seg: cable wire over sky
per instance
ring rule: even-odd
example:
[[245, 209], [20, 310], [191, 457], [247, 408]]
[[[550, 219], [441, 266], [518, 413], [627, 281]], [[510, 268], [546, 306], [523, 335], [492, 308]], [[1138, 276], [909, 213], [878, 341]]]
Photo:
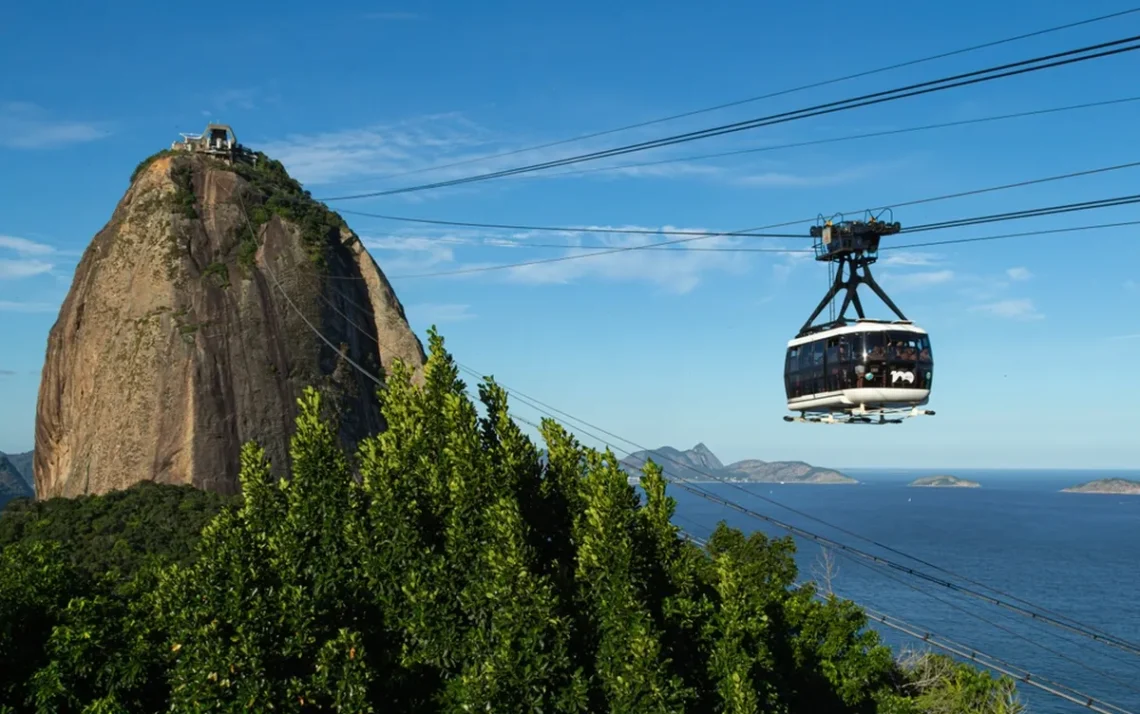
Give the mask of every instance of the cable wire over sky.
[[[718, 232], [689, 230], [616, 228], [596, 226], [564, 226], [536, 225], [445, 220], [382, 214], [344, 209], [338, 213], [382, 220], [444, 226], [542, 232], [577, 233], [601, 233], [717, 237], [808, 238], [808, 233], [756, 233], [762, 228], [746, 229], [738, 231]], [[875, 207], [874, 211], [908, 206], [1002, 190], [1140, 167], [1140, 160], [1079, 171], [974, 190]], [[816, 221], [815, 217], [775, 224], [770, 227], [783, 227]], [[518, 242], [518, 246], [528, 246], [532, 244]], [[570, 245], [566, 247], [584, 247]]]
[[[1115, 207], [1140, 203], [1140, 194], [1071, 204], [1066, 204], [958, 219], [916, 226], [901, 230], [900, 234], [957, 228], [1105, 208]], [[595, 250], [550, 258], [487, 266], [479, 266], [448, 271], [410, 275], [389, 276], [393, 279], [423, 278], [486, 272], [568, 261], [685, 243], [723, 234], [708, 234], [703, 236], [677, 239], [656, 243]], [[978, 238], [942, 240], [937, 245], [948, 245], [956, 243], [979, 242]], [[984, 240], [993, 240], [1037, 233], [1044, 233], [1049, 231], [1027, 232], [1027, 233], [985, 237]], [[893, 248], [916, 247], [935, 244], [917, 243]], [[782, 253], [796, 253], [809, 251], [776, 249]], [[879, 248], [885, 250], [891, 247]]]
[[390, 174], [380, 178], [395, 178], [501, 158], [604, 136], [761, 101], [843, 82], [968, 53], [1108, 20], [1115, 19], [1140, 12], [1140, 6], [1129, 9], [1072, 22], [962, 48], [829, 79], [814, 82], [695, 110], [590, 133], [513, 150], [487, 155]]
[[[711, 493], [707, 490], [682, 480], [669, 479], [684, 490], [768, 523], [800, 537], [833, 547], [844, 553], [860, 557], [925, 581], [981, 600], [1130, 653], [1140, 656], [1140, 645], [1116, 637], [1102, 630], [1084, 625], [1074, 620], [988, 586], [980, 586], [999, 595], [995, 597], [859, 549], [764, 515]], [[641, 451], [647, 451], [646, 447], [602, 429], [554, 408], [500, 383], [515, 399], [555, 419], [554, 412], [627, 443]], [[871, 543], [875, 542], [776, 501], [748, 491], [737, 484], [725, 481], [707, 470], [697, 468], [696, 472], [758, 498]], [[956, 578], [973, 582], [950, 571], [927, 563], [927, 565]], [[598, 436], [584, 431], [609, 447], [629, 453]], [[925, 561], [891, 548], [892, 552], [921, 563]], [[462, 370], [476, 376], [481, 376], [477, 371], [460, 364]], [[279, 289], [285, 289], [270, 270], [270, 276]], [[371, 374], [354, 362], [350, 363], [364, 373]], [[349, 324], [367, 334], [361, 327], [349, 320]], [[382, 380], [371, 375], [376, 384], [382, 384]], [[311, 329], [318, 331], [306, 320]], [[297, 309], [289, 299], [290, 306]]]
[[[671, 478], [671, 482], [687, 491], [693, 492], [777, 526], [795, 535], [832, 546], [848, 554], [857, 555], [878, 564], [893, 568], [907, 575], [966, 594], [1025, 615], [1039, 622], [1044, 622], [1135, 654], [1140, 654], [1140, 648], [1126, 641], [1084, 626], [1069, 618], [1060, 619], [1028, 609], [1002, 598], [996, 598], [869, 553], [747, 509], [734, 502], [719, 497], [689, 483]], [[934, 641], [931, 633], [916, 633], [896, 623], [902, 622], [868, 610], [868, 615], [891, 627], [902, 628], [911, 635], [952, 652], [972, 659], [989, 668], [1017, 677], [1055, 695], [1083, 705], [1095, 711], [1107, 714], [1129, 714], [1127, 710], [1111, 705], [1104, 706], [1100, 700], [1025, 672], [1019, 675], [1002, 661], [983, 655], [978, 651], [950, 641], [943, 644]], [[282, 293], [289, 307], [303, 318], [305, 324], [326, 344], [335, 350], [335, 346], [305, 316], [292, 300], [272, 269], [266, 262], [265, 267], [273, 283]], [[370, 372], [354, 360], [348, 359], [348, 364], [383, 388], [383, 380]], [[547, 413], [527, 398], [503, 384], [503, 388], [515, 399]], [[243, 201], [240, 206], [248, 228], [255, 240], [256, 233]], [[637, 449], [644, 449], [633, 442], [622, 438]], [[460, 364], [465, 372], [478, 373]], [[360, 326], [350, 321], [351, 326], [361, 330]]]
[[784, 123], [980, 83], [1140, 50], [1140, 34], [1128, 37], [1005, 64], [817, 105], [798, 110], [784, 112], [672, 136], [535, 164], [443, 181], [381, 191], [323, 198], [324, 201], [347, 200], [385, 196], [439, 188], [516, 175], [572, 164], [684, 143], [731, 133]]

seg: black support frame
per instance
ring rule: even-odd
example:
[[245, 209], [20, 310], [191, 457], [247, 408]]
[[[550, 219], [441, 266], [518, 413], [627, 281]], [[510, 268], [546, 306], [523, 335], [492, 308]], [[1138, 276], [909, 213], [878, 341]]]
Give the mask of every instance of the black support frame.
[[[830, 289], [801, 328], [798, 337], [848, 324], [847, 309], [853, 306], [859, 319], [867, 319], [858, 292], [859, 284], [866, 284], [901, 321], [908, 322], [907, 318], [876, 281], [871, 272], [870, 265], [876, 262], [880, 235], [897, 233], [902, 229], [899, 223], [885, 223], [872, 218], [868, 221], [843, 221], [835, 225], [830, 222], [812, 228], [811, 235], [821, 240], [816, 245], [816, 260], [835, 263], [837, 267]], [[841, 293], [845, 292], [842, 306], [835, 319], [818, 326], [812, 324], [828, 305]]]
[[[857, 289], [860, 284], [866, 284], [901, 321], [907, 321], [906, 317], [875, 280], [869, 266], [876, 259], [865, 255], [844, 254], [838, 257], [836, 261], [838, 265], [834, 280], [829, 290], [804, 324], [798, 336], [802, 336], [817, 331], [847, 324], [846, 313], [849, 307], [854, 307], [858, 318], [865, 320], [866, 316]], [[824, 325], [814, 326], [812, 324], [828, 304], [844, 289], [846, 293], [842, 305], [835, 320]], [[847, 269], [847, 278], [843, 277], [845, 265]]]

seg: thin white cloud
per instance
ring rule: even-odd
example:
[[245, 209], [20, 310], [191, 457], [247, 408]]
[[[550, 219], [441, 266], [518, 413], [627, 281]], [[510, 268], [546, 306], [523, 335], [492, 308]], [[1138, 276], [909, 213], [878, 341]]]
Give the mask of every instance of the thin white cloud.
[[[552, 284], [565, 284], [584, 279], [594, 279], [615, 282], [647, 282], [672, 293], [685, 294], [696, 288], [707, 274], [716, 273], [739, 275], [749, 270], [750, 261], [739, 254], [722, 252], [673, 250], [663, 249], [633, 250], [599, 255], [595, 257], [516, 267], [505, 271], [510, 281], [533, 285]], [[627, 236], [605, 243], [616, 248], [645, 245], [654, 242], [649, 235]], [[702, 247], [731, 247], [739, 245], [729, 237], [717, 236], [700, 241]], [[588, 249], [572, 249], [565, 252], [565, 256], [596, 252]]]
[[[485, 132], [454, 114], [445, 114], [394, 124], [305, 135], [297, 134], [264, 143], [261, 147], [267, 154], [281, 161], [293, 176], [304, 184], [315, 185], [400, 174], [472, 156], [477, 149], [491, 144]], [[433, 172], [430, 179], [447, 178], [447, 174]], [[471, 170], [470, 166], [455, 168]], [[484, 148], [484, 153], [495, 153]]]
[[48, 263], [40, 260], [29, 259], [25, 260], [18, 260], [0, 259], [0, 279], [14, 279], [30, 277], [50, 272], [54, 267], [52, 263]]
[[1134, 280], [1130, 279], [1124, 282], [1124, 290], [1134, 291], [1140, 289], [1140, 283], [1138, 283]]
[[1025, 281], [1032, 278], [1032, 274], [1026, 267], [1014, 267], [1007, 269], [1006, 274], [1011, 280], [1018, 281]]
[[57, 312], [60, 306], [56, 304], [44, 302], [31, 302], [0, 300], [0, 312], [33, 313], [46, 313]]
[[36, 105], [25, 102], [0, 103], [0, 147], [15, 149], [41, 149], [54, 148], [97, 140], [111, 135], [107, 128], [95, 123], [65, 120], [53, 118], [44, 110]]
[[[584, 234], [578, 231], [569, 231], [552, 239], [549, 234], [533, 235], [526, 232], [501, 232], [469, 230], [434, 234], [429, 231], [417, 236], [394, 236], [362, 239], [386, 274], [395, 279], [428, 274], [461, 272], [454, 278], [500, 280], [534, 285], [571, 283], [583, 279], [651, 283], [675, 293], [685, 293], [696, 287], [706, 275], [713, 273], [738, 275], [748, 271], [751, 258], [729, 252], [673, 250], [668, 247], [603, 254], [601, 250], [650, 245], [661, 240], [651, 235]], [[739, 239], [711, 235], [698, 243], [702, 247], [737, 247], [744, 244]], [[565, 250], [549, 249], [538, 250], [527, 245], [533, 237], [542, 245], [566, 244]], [[777, 252], [764, 255], [770, 259], [796, 261], [801, 254]], [[552, 260], [569, 256], [575, 259], [513, 267], [501, 267], [517, 263]], [[774, 241], [764, 245], [781, 250], [788, 247]], [[621, 226], [641, 230], [654, 230], [643, 226]], [[664, 230], [678, 230], [667, 225]]]
[[[612, 147], [613, 139], [588, 140], [522, 152], [517, 150], [547, 142], [550, 137], [495, 132], [478, 125], [456, 112], [385, 124], [311, 134], [297, 134], [262, 143], [261, 148], [281, 161], [295, 178], [308, 185], [337, 184], [336, 196], [445, 180], [560, 159]], [[684, 160], [666, 164], [631, 167], [623, 165], [629, 157], [620, 156], [568, 166], [589, 171], [540, 171], [496, 179], [492, 184], [510, 180], [562, 180], [579, 176], [603, 178], [691, 178], [726, 181], [735, 185], [755, 187], [801, 187], [834, 185], [864, 178], [887, 167], [886, 163], [857, 166], [842, 172], [801, 174], [779, 171], [777, 162], [763, 162], [767, 170], [754, 174], [758, 161], [734, 168]], [[686, 149], [665, 147], [652, 152], [655, 158], [681, 157]], [[633, 143], [641, 138], [657, 138], [648, 130], [631, 132], [626, 138]], [[422, 193], [400, 194], [401, 199], [412, 201], [427, 200]], [[358, 190], [344, 188], [363, 183], [372, 184]], [[484, 184], [471, 184], [462, 190], [476, 190]]]
[[1031, 299], [1027, 298], [1009, 299], [977, 305], [971, 308], [975, 311], [984, 312], [1002, 318], [1024, 320], [1044, 319], [1044, 315], [1038, 311]]
[[919, 252], [893, 252], [880, 262], [887, 266], [912, 267], [932, 266], [941, 262], [942, 258], [939, 254]]
[[870, 176], [880, 169], [879, 164], [868, 164], [841, 171], [815, 171], [799, 174], [773, 171], [750, 175], [745, 175], [735, 179], [733, 182], [744, 186], [773, 188], [794, 187], [804, 188], [811, 187], [832, 186], [849, 183]]
[[427, 303], [420, 303], [407, 306], [406, 310], [409, 316], [410, 322], [423, 326], [464, 321], [476, 318], [475, 314], [471, 312], [471, 306], [467, 304]]
[[947, 284], [956, 279], [954, 270], [945, 269], [945, 270], [895, 274], [884, 274], [881, 281], [892, 288], [905, 290], [910, 289], [918, 289]]
[[261, 91], [255, 88], [219, 90], [212, 98], [212, 103], [217, 111], [225, 111], [233, 109], [253, 110]]
[[1112, 336], [1107, 339], [1111, 340], [1125, 340], [1140, 339], [1140, 333], [1134, 333], [1130, 334], [1125, 334]]
[[52, 246], [45, 244], [36, 242], [28, 239], [14, 236], [0, 235], [0, 249], [4, 249], [13, 251], [22, 256], [35, 255], [47, 255], [55, 253], [56, 249]]
[[445, 237], [440, 238], [424, 237], [362, 237], [362, 242], [372, 255], [383, 272], [389, 276], [410, 273], [416, 274], [436, 270], [443, 270], [445, 266], [453, 264], [455, 258], [453, 246], [463, 243], [461, 239]]

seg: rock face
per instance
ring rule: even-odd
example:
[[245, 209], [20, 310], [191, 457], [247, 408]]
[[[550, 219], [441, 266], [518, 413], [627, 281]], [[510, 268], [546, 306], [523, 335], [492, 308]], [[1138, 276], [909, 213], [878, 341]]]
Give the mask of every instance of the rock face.
[[342, 219], [311, 199], [277, 162], [257, 153], [255, 164], [229, 164], [197, 154], [162, 152], [141, 165], [107, 225], [96, 235], [80, 261], [69, 292], [49, 336], [37, 406], [34, 457], [35, 490], [38, 498], [102, 493], [145, 480], [193, 486], [223, 493], [238, 492], [238, 461], [241, 444], [254, 439], [264, 447], [275, 470], [285, 470], [298, 395], [308, 384], [321, 388], [340, 422], [340, 439], [349, 446], [384, 427], [376, 395], [378, 385], [351, 365], [350, 360], [381, 380], [397, 359], [413, 367], [419, 380], [426, 356], [386, 278]]
[[621, 461], [623, 467], [632, 478], [640, 475], [640, 470], [647, 459], [652, 459], [663, 471], [667, 478], [698, 482], [779, 483], [832, 484], [857, 484], [856, 480], [834, 470], [816, 467], [800, 461], [788, 462], [768, 462], [752, 459], [735, 462], [726, 466], [701, 442], [691, 449], [683, 451], [667, 446], [649, 451], [641, 451], [631, 454]]

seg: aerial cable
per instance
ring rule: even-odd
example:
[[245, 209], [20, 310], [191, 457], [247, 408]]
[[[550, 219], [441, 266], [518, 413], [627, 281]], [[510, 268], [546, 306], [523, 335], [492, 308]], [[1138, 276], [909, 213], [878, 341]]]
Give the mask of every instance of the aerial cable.
[[[1139, 167], [1140, 161], [1133, 161], [1109, 166], [1083, 170], [986, 187], [894, 203], [886, 206], [878, 206], [871, 210], [907, 207], [1013, 189]], [[753, 233], [778, 228], [782, 228], [815, 221], [816, 217], [812, 217], [727, 232], [737, 234]], [[682, 243], [690, 243], [722, 235], [718, 233], [712, 233], [707, 235], [640, 246], [632, 246], [622, 249], [635, 250], [659, 249], [664, 246]], [[921, 245], [943, 245], [955, 242], [969, 242], [1019, 236], [1023, 234], [1010, 234], [1006, 236], [998, 236], [975, 239], [961, 239], [954, 241], [943, 241], [927, 244], [912, 244], [908, 246], [895, 246], [895, 248], [914, 247]], [[456, 274], [450, 271], [402, 276], [390, 276], [394, 279], [402, 278], [439, 277]], [[503, 266], [490, 266], [488, 270], [497, 270], [515, 267], [520, 267], [516, 263]], [[568, 257], [568, 259], [580, 259], [608, 253], [595, 253]], [[1063, 228], [1059, 231], [1044, 230], [1039, 233], [1065, 232]], [[1097, 227], [1093, 226], [1079, 229], [1083, 230]], [[1118, 225], [1132, 225], [1126, 222]], [[885, 246], [883, 250], [892, 249]], [[855, 212], [863, 209], [848, 212]]]
[[804, 238], [804, 234], [781, 233], [759, 234], [743, 231], [714, 233], [710, 231], [687, 230], [614, 228], [593, 226], [583, 227], [565, 226], [567, 227], [552, 226], [454, 221], [396, 216], [342, 209], [339, 213], [387, 220], [457, 227], [467, 227], [527, 231], [542, 231], [572, 233], [608, 233], [642, 235], [719, 236], [741, 236], [787, 238]]
[[863, 610], [867, 617], [897, 631], [901, 632], [959, 657], [970, 660], [986, 668], [1010, 677], [1020, 683], [1026, 684], [1086, 708], [1099, 714], [1129, 714], [1128, 710], [1104, 702], [1066, 686], [1062, 685], [983, 653], [975, 648], [964, 645], [929, 631], [923, 632], [899, 619], [891, 617], [852, 601]]
[[[795, 535], [835, 548], [929, 582], [976, 598], [1131, 653], [1140, 655], [1140, 646], [1108, 634], [1100, 634], [1097, 630], [1062, 615], [1055, 617], [1038, 613], [1008, 601], [1018, 599], [1043, 612], [1049, 612], [1044, 608], [1002, 593], [1003, 598], [996, 598], [958, 584], [894, 562], [832, 539], [783, 522], [716, 495], [681, 479], [665, 477], [672, 483], [684, 490], [716, 503], [729, 507], [751, 517], [767, 522]], [[633, 441], [616, 435], [523, 394], [500, 383], [510, 396], [549, 416], [554, 412], [629, 444], [639, 451], [650, 451]], [[844, 529], [779, 502], [751, 492], [706, 470], [663, 457], [667, 461], [683, 466], [713, 480], [842, 532]], [[937, 569], [964, 580], [967, 579], [941, 567]], [[600, 442], [624, 452], [620, 447], [614, 447], [604, 439], [595, 436]], [[461, 369], [473, 374], [479, 373], [460, 364]], [[895, 551], [916, 562], [921, 559]], [[979, 585], [993, 592], [1001, 592], [989, 586]], [[866, 541], [865, 537], [846, 531], [849, 534]], [[1077, 624], [1063, 623], [1062, 618]]]
[[[1061, 659], [1074, 663], [1089, 671], [1102, 676], [1120, 685], [1136, 691], [1140, 690], [1124, 682], [1101, 670], [1094, 668], [1083, 662], [1038, 642], [1015, 631], [1005, 627], [963, 607], [950, 602], [924, 590], [915, 584], [906, 581], [888, 572], [880, 572], [882, 566], [875, 563], [865, 563], [840, 550], [840, 555], [847, 558], [856, 564], [869, 569], [937, 601], [977, 619], [1018, 639], [1026, 641]], [[747, 493], [785, 508], [806, 518], [816, 521], [852, 536], [916, 561], [937, 570], [946, 570], [935, 565], [859, 535], [846, 529], [828, 523], [803, 512], [778, 502], [741, 489]], [[357, 323], [325, 295], [317, 295], [320, 299], [350, 325], [379, 346], [379, 339]], [[334, 288], [332, 290], [344, 300], [358, 309], [372, 315], [372, 309], [361, 305]], [[995, 589], [951, 572], [945, 571], [949, 574], [971, 583], [990, 589], [1010, 599], [1019, 599]], [[460, 364], [462, 370], [478, 378], [481, 377], [475, 370]], [[600, 442], [609, 445], [605, 440], [589, 432], [585, 432]], [[1046, 612], [1050, 611], [1023, 600], [1021, 602]], [[515, 393], [516, 397], [542, 404], [531, 398]], [[527, 405], [539, 409], [533, 403]], [[1050, 613], [1062, 617], [1066, 617], [1055, 613]], [[1080, 647], [1083, 643], [1075, 642]], [[588, 425], [595, 429], [599, 428]], [[615, 438], [619, 438], [611, 434]]]
[[[851, 598], [844, 598], [860, 608], [869, 619], [967, 660], [1010, 677], [1016, 681], [1030, 685], [1094, 711], [1104, 714], [1132, 714], [1129, 710], [1124, 709], [1054, 681], [1042, 677], [1011, 663], [991, 655], [986, 654], [975, 648], [941, 636], [925, 628], [910, 624], [900, 618], [888, 616]], [[679, 528], [679, 535], [703, 549], [707, 549], [708, 541]], [[826, 601], [826, 597], [813, 587], [815, 598]], [[793, 587], [799, 589], [812, 583], [796, 582]]]
[[[789, 237], [796, 238], [807, 237], [806, 234], [763, 234], [755, 232], [769, 228], [777, 228], [816, 221], [815, 217], [775, 224], [770, 226], [723, 232], [675, 231], [660, 229], [613, 229], [594, 226], [584, 227], [518, 224], [495, 222], [482, 222], [432, 219], [417, 217], [403, 216], [342, 209], [338, 213], [392, 221], [459, 227], [570, 233], [599, 233], [689, 235], [713, 237], [723, 236], [740, 237]], [[1140, 167], [1140, 160], [1102, 167], [961, 192], [876, 207], [872, 210], [903, 207], [1003, 190], [1127, 169]]]
[[[934, 641], [938, 636], [931, 633], [920, 634], [908, 630], [906, 625], [900, 618], [890, 618], [860, 605], [868, 617], [894, 629], [900, 629], [935, 646], [971, 660], [983, 666], [1002, 673], [1084, 706], [1092, 710], [1106, 714], [1132, 714], [1126, 710], [1106, 703], [1100, 700], [1067, 687], [1032, 674], [1022, 669], [1020, 674], [1003, 667], [1015, 667], [1008, 663], [980, 652], [974, 648], [968, 648], [968, 653], [961, 650], [964, 646], [944, 638], [949, 645]], [[303, 314], [291, 299], [271, 269], [266, 266], [271, 278], [286, 298], [288, 304], [303, 320], [310, 329], [329, 346], [334, 346]], [[349, 364], [382, 387], [383, 381], [349, 358]], [[253, 227], [243, 206], [248, 228], [253, 232]], [[515, 417], [537, 428], [541, 427], [516, 415]], [[353, 327], [361, 328], [350, 320]], [[725, 505], [736, 505], [729, 502]]]
[[684, 162], [690, 162], [813, 146], [897, 135], [1020, 118], [1140, 101], [1140, 97], [1124, 98], [1038, 110], [1034, 110], [963, 120], [857, 134], [749, 148], [647, 161], [578, 169], [544, 174], [545, 178], [554, 178], [656, 166]]
[[[719, 235], [714, 233], [700, 236], [645, 244], [593, 250], [589, 252], [510, 263], [417, 274], [391, 276], [391, 279], [405, 279], [439, 277], [486, 272], [562, 262], [681, 244]], [[1002, 214], [995, 214], [944, 222], [940, 224], [930, 224], [901, 232], [937, 230], [1040, 217], [1064, 213], [1140, 203], [1140, 195], [1136, 196], [1046, 207]], [[795, 252], [790, 249], [779, 252]]]
[[[974, 243], [1029, 236], [1076, 232], [1136, 225], [1140, 225], [1140, 220], [1097, 224], [1054, 229], [1027, 231], [986, 236], [885, 246], [880, 246], [879, 251], [897, 250], [942, 245]], [[659, 244], [650, 244], [645, 247], [646, 250], [660, 250], [668, 252], [712, 252], [737, 253], [815, 254], [813, 249], [779, 248], [759, 248], [740, 246], [709, 247], [671, 246]], [[475, 244], [455, 243], [455, 245], [468, 245], [481, 248], [530, 248], [592, 250], [605, 250], [613, 246], [597, 245], [587, 245], [520, 242], [504, 243], [481, 243]]]
[[[993, 592], [1007, 599], [1013, 600], [1059, 618], [1067, 619], [1073, 624], [1113, 638], [1111, 634], [998, 589], [994, 588], [918, 557], [914, 556], [843, 527], [832, 523], [774, 499], [747, 490], [733, 482], [721, 481], [733, 488], [753, 497], [862, 541], [918, 563], [924, 566]], [[627, 443], [635, 449], [642, 451], [649, 451], [636, 443], [572, 415], [542, 401], [502, 385], [515, 398], [534, 409], [549, 416], [555, 413], [614, 439]], [[582, 430], [601, 443], [629, 454], [629, 452], [588, 431]], [[479, 372], [460, 363], [461, 369], [478, 378]], [[673, 459], [665, 458], [677, 465], [689, 467]], [[699, 469], [693, 469], [700, 473], [710, 476]]]
[[[1003, 625], [965, 607], [938, 596], [915, 583], [909, 582], [887, 571], [878, 564], [864, 562], [846, 553], [840, 552], [840, 555], [857, 565], [936, 601], [952, 609], [974, 618], [1016, 639], [1030, 644], [1062, 660], [1080, 667], [1091, 673], [1101, 676], [1117, 685], [1140, 694], [1140, 688], [1116, 677], [1083, 661], [1042, 643], [1035, 639]], [[1091, 644], [1062, 638], [1059, 630], [1053, 634], [1065, 642], [1092, 651]], [[1117, 659], [1113, 661], [1129, 664], [1133, 668], [1140, 667], [1137, 663], [1130, 660]], [[1011, 616], [1013, 613], [1002, 613]]]
[[[560, 166], [673, 145], [756, 128], [784, 123], [980, 83], [1128, 52], [1140, 50], [1140, 34], [1080, 48], [896, 88], [827, 103], [663, 138], [556, 160], [449, 180], [375, 192], [326, 198], [321, 200], [327, 201], [356, 199], [384, 196], [451, 186], [531, 172]], [[1094, 50], [1100, 51], [1075, 57]]]
[[1063, 30], [1120, 17], [1140, 11], [1139, 7], [1018, 35], [886, 66], [826, 80], [819, 81], [791, 88], [673, 115], [523, 148], [384, 175], [367, 180], [380, 180], [417, 174], [501, 158], [599, 137], [720, 110], [864, 77], [1014, 42]]
[[[1140, 692], [1140, 688], [1126, 682], [1104, 671], [1084, 663], [1074, 657], [1070, 657], [1063, 652], [1046, 646], [1028, 636], [1012, 630], [976, 612], [939, 597], [917, 585], [907, 582], [903, 578], [887, 573], [879, 566], [857, 560], [844, 553], [839, 553], [855, 564], [893, 581], [953, 609], [957, 610], [1017, 639], [1028, 642], [1054, 656], [1081, 667], [1086, 671], [1102, 676], [1109, 681], [1131, 690]], [[708, 539], [695, 536], [684, 528], [675, 526], [682, 537], [701, 547], [708, 547]], [[680, 513], [674, 513], [674, 518], [709, 531], [709, 527], [684, 516]], [[1084, 648], [1089, 648], [1087, 643], [1065, 639], [1065, 642]], [[1106, 703], [1102, 703], [1119, 711], [1124, 710]], [[1125, 660], [1116, 660], [1116, 662], [1125, 662]]]
[[[764, 515], [680, 480], [669, 478], [670, 482], [687, 491], [777, 526], [791, 533], [859, 556], [922, 579], [1012, 610], [1033, 618], [1130, 652], [1140, 655], [1140, 648], [1111, 636], [1101, 636], [1081, 626], [1069, 625], [1054, 618], [1039, 614], [997, 598], [991, 597], [957, 584], [893, 562], [850, 546], [782, 522], [777, 519]], [[291, 299], [273, 271], [265, 264], [267, 271], [289, 305], [318, 337], [335, 351], [337, 347], [313, 325]], [[384, 382], [355, 361], [346, 357], [346, 361], [363, 375], [383, 388]], [[252, 235], [256, 238], [256, 234], [242, 200], [239, 198], [245, 221]], [[501, 384], [507, 392], [528, 403], [529, 399]], [[716, 480], [733, 485], [699, 469], [695, 470]], [[646, 449], [627, 439], [620, 438], [642, 451]], [[545, 411], [533, 404], [528, 404], [539, 411]], [[469, 368], [458, 365], [466, 371], [475, 372]], [[819, 518], [810, 517], [822, 523], [826, 523]], [[787, 507], [773, 500], [776, 505]]]
[[921, 224], [900, 229], [899, 233], [909, 233], [977, 225], [989, 223], [1060, 214], [1064, 213], [1134, 204], [1140, 202], [1140, 193], [1126, 196], [1074, 203], [1036, 209], [1029, 209], [964, 219], [958, 219], [926, 224]]

